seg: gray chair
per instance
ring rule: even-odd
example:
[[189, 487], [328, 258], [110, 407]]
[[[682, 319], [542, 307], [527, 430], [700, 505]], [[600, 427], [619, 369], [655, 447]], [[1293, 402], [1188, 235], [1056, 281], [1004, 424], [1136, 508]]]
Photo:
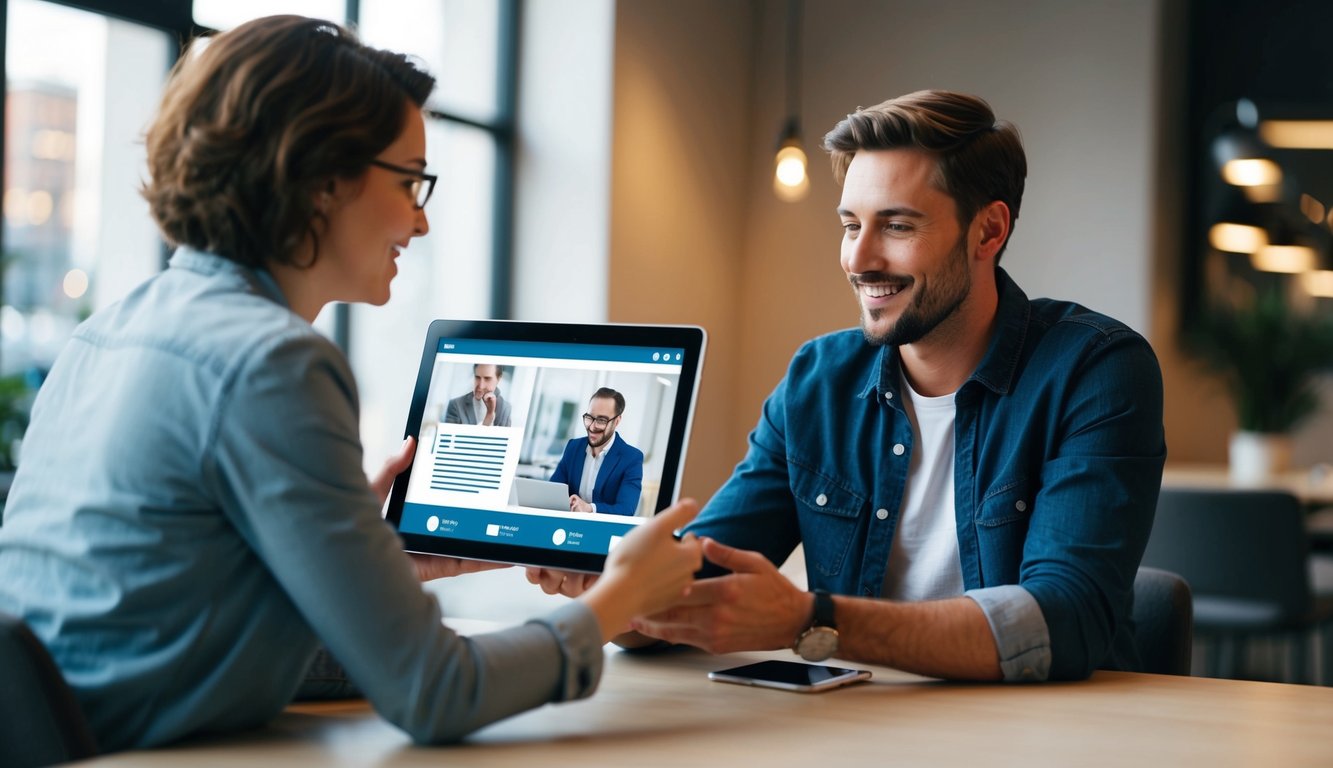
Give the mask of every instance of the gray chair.
[[1135, 624], [1135, 643], [1144, 672], [1188, 676], [1191, 671], [1193, 635], [1193, 609], [1190, 587], [1183, 578], [1172, 572], [1150, 567], [1141, 567], [1136, 574], [1132, 617]]
[[0, 765], [9, 768], [32, 768], [92, 757], [97, 754], [97, 747], [82, 710], [58, 668], [44, 646], [21, 619], [0, 612]]
[[[1305, 664], [1309, 647], [1315, 644], [1319, 628], [1333, 620], [1333, 598], [1316, 596], [1311, 588], [1309, 572], [1309, 545], [1303, 508], [1296, 496], [1280, 491], [1162, 488], [1155, 521], [1142, 564], [1181, 574], [1193, 591], [1194, 625], [1198, 636], [1210, 639], [1207, 662], [1209, 676], [1232, 677], [1242, 672], [1246, 640], [1257, 635], [1275, 636], [1287, 641], [1291, 677], [1298, 682], [1309, 682]], [[1329, 655], [1324, 652], [1324, 678], [1329, 681]]]

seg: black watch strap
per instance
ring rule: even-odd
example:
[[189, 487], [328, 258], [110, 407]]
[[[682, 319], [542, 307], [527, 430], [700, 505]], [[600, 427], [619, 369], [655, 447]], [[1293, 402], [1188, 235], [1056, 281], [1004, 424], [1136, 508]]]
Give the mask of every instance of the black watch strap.
[[814, 608], [811, 626], [817, 627], [821, 626], [836, 629], [835, 604], [831, 594], [824, 590], [817, 589], [812, 591], [814, 598]]

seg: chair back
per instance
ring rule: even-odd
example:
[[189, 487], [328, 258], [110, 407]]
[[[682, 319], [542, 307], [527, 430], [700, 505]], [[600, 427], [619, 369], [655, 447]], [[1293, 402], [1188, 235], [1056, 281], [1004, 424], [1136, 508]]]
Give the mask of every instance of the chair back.
[[1190, 588], [1186, 581], [1175, 573], [1151, 567], [1141, 567], [1135, 577], [1132, 616], [1135, 626], [1135, 643], [1144, 672], [1188, 676], [1191, 672], [1193, 636], [1193, 609]]
[[1237, 620], [1249, 615], [1275, 626], [1300, 621], [1313, 605], [1307, 566], [1309, 548], [1303, 509], [1295, 495], [1278, 491], [1163, 488], [1160, 494], [1154, 526], [1141, 564], [1174, 572], [1185, 579], [1193, 593], [1197, 620], [1204, 621], [1201, 601], [1221, 599], [1234, 606]]
[[11, 768], [32, 768], [91, 757], [97, 754], [95, 742], [82, 710], [59, 669], [44, 646], [21, 619], [0, 611], [0, 766]]

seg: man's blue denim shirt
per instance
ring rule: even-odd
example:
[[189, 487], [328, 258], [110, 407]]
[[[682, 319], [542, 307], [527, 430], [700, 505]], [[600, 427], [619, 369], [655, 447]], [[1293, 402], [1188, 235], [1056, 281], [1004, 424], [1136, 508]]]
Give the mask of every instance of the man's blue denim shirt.
[[[1137, 669], [1130, 612], [1133, 582], [1150, 532], [1165, 458], [1161, 372], [1147, 340], [1121, 323], [1073, 303], [1027, 297], [1003, 270], [996, 268], [999, 302], [994, 335], [982, 363], [956, 394], [955, 512], [963, 581], [968, 594], [982, 606], [994, 631], [1006, 679], [1081, 679], [1097, 668]], [[902, 409], [898, 348], [870, 346], [858, 328], [814, 338], [797, 352], [785, 377], [765, 403], [746, 457], [689, 529], [782, 563], [799, 542], [804, 544], [809, 585], [843, 595], [880, 596], [913, 448], [911, 424]]]

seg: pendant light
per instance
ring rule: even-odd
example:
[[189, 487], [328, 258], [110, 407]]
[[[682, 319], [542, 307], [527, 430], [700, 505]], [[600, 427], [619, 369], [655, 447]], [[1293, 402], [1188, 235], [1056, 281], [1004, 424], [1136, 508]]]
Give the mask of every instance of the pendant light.
[[799, 115], [800, 103], [800, 35], [802, 0], [788, 0], [786, 62], [786, 116], [778, 142], [774, 163], [773, 187], [777, 197], [786, 202], [794, 202], [804, 199], [809, 191], [808, 163], [802, 144]]

